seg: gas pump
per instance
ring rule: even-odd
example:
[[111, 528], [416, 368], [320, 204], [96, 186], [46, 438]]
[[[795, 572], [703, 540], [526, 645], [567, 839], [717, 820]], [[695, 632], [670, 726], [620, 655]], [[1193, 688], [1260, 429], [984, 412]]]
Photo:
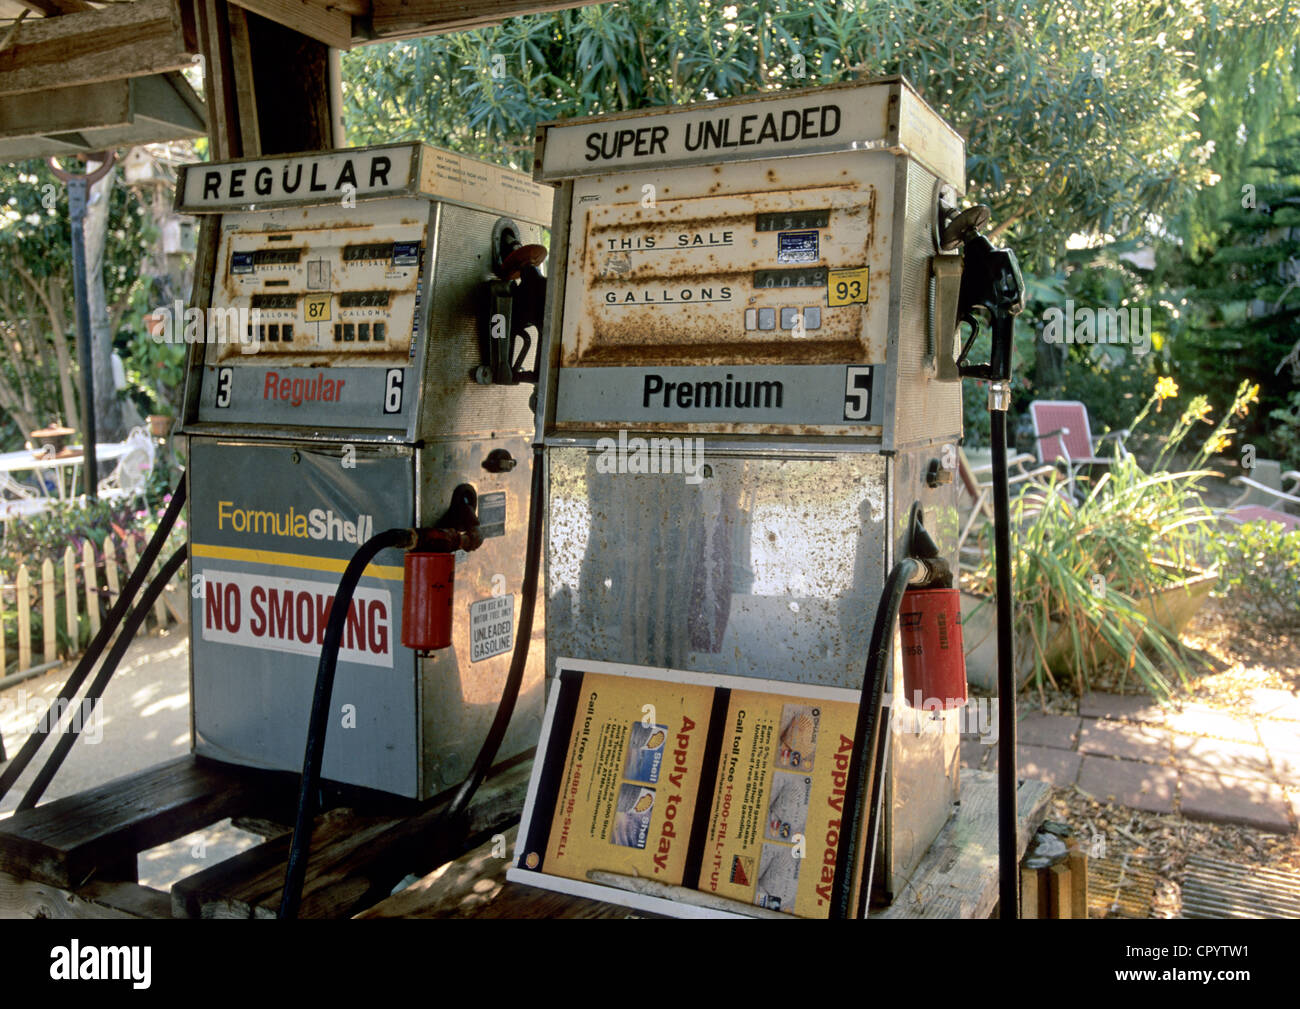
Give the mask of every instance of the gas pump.
[[[192, 593], [191, 675], [194, 751], [209, 758], [261, 768], [300, 771], [322, 649], [329, 653], [332, 694], [326, 689], [317, 764], [324, 779], [423, 800], [465, 781], [497, 712], [517, 644], [532, 463], [534, 351], [529, 333], [539, 324], [543, 230], [549, 223], [552, 191], [521, 175], [418, 144], [399, 145], [186, 166], [178, 179], [177, 211], [203, 215], [206, 239], [197, 265], [194, 304], [184, 322], [191, 349], [183, 431], [188, 440]], [[543, 659], [535, 649], [523, 671], [515, 713], [498, 751], [502, 759], [534, 745], [539, 728]], [[350, 573], [349, 559], [384, 530], [412, 530], [378, 540]]]
[[[550, 694], [563, 693], [566, 670], [636, 666], [645, 676], [736, 691], [798, 685], [826, 697], [861, 691], [852, 760], [836, 758], [826, 855], [789, 874], [823, 874], [813, 914], [861, 915], [873, 868], [880, 897], [896, 899], [959, 798], [960, 707], [966, 699], [956, 595], [957, 445], [962, 432], [961, 375], [1005, 383], [1018, 271], [980, 234], [988, 209], [963, 210], [965, 143], [901, 77], [549, 124], [538, 128], [536, 179], [556, 185], [554, 261], [540, 368], [539, 426], [547, 477], [546, 660]], [[586, 893], [544, 873], [587, 824], [578, 769], [597, 761], [597, 791], [604, 786], [601, 753], [616, 731], [584, 734], [606, 700], [592, 691], [587, 709], [546, 716], [543, 752], [571, 745], [564, 758], [538, 758], [514, 879]], [[701, 890], [710, 864], [696, 842], [713, 839], [730, 798], [700, 802], [691, 830], [672, 824], [675, 796], [658, 794], [630, 748], [614, 818], [646, 824], [641, 834], [613, 845], [687, 847], [685, 878]], [[761, 855], [716, 862], [712, 890], [738, 889], [776, 857], [765, 843]], [[681, 741], [678, 764], [728, 781], [728, 738], [695, 758]], [[754, 794], [788, 785], [790, 746], [784, 745], [745, 785]], [[986, 367], [966, 363], [980, 310], [994, 318], [994, 357]], [[682, 889], [635, 881], [628, 888], [666, 898], [669, 914]], [[903, 609], [903, 649], [895, 648], [894, 624]], [[595, 803], [593, 839], [607, 836]], [[964, 348], [958, 340], [959, 319], [972, 328]], [[817, 740], [810, 706], [804, 743]], [[793, 906], [768, 896], [763, 908]]]

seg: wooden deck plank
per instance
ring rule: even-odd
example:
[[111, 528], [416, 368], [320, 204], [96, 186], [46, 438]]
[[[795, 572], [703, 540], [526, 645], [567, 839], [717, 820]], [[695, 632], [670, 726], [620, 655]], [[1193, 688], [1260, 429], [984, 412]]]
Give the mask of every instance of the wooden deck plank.
[[6, 872], [0, 872], [0, 918], [36, 918], [90, 920], [109, 919], [146, 919], [171, 917], [168, 895], [161, 891], [131, 883], [94, 883], [74, 893], [52, 885], [18, 877]]
[[[423, 873], [463, 853], [462, 842], [432, 836], [441, 816], [441, 805], [411, 816], [364, 816], [347, 809], [334, 810], [317, 818], [299, 915], [302, 919], [348, 917], [385, 898], [400, 879], [412, 872]], [[291, 837], [282, 834], [176, 883], [172, 890], [175, 917], [275, 918], [281, 897]], [[481, 834], [497, 832], [518, 819], [531, 770], [531, 761], [525, 761], [487, 780], [470, 806], [467, 835], [476, 842]]]
[[[890, 906], [871, 913], [870, 918], [988, 918], [998, 901], [997, 785], [995, 772], [966, 769], [962, 770], [961, 807], [935, 839], [905, 889]], [[1020, 783], [1017, 796], [1018, 816], [1017, 863], [1045, 816], [1052, 788], [1044, 782], [1025, 780]]]
[[[988, 917], [997, 901], [997, 794], [995, 773], [969, 770], [963, 772], [961, 805], [920, 863], [906, 894], [889, 908], [872, 913], [871, 918], [954, 917]], [[510, 858], [499, 857], [500, 847], [489, 841], [356, 916], [360, 918], [622, 918], [655, 917], [626, 907], [574, 897], [504, 880]], [[1017, 854], [1022, 854], [1044, 817], [1051, 788], [1042, 782], [1026, 781], [1020, 784], [1018, 799], [1019, 830]], [[516, 827], [507, 832], [506, 852], [512, 855]]]
[[0, 869], [21, 877], [75, 891], [91, 879], [97, 868], [118, 864], [144, 850], [176, 839], [235, 813], [246, 812], [287, 787], [284, 778], [252, 770], [216, 765], [187, 755], [14, 815], [0, 824]]
[[507, 857], [500, 856], [500, 846], [491, 839], [455, 861], [448, 863], [411, 885], [355, 916], [366, 919], [409, 918], [626, 918], [658, 917], [618, 905], [585, 899], [519, 884], [506, 884], [505, 873], [510, 864], [517, 833], [517, 825], [505, 833]]

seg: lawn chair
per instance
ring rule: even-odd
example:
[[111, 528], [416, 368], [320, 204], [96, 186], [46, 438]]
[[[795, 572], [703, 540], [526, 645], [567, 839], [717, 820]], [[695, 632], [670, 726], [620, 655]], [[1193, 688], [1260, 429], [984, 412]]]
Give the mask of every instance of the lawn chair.
[[[966, 549], [964, 545], [982, 516], [988, 524], [994, 521], [992, 501], [992, 462], [973, 465], [963, 449], [959, 449], [959, 474], [963, 488], [973, 504], [970, 514], [960, 531], [958, 541], [958, 563], [964, 551], [974, 556], [977, 552], [975, 548]], [[1028, 492], [1046, 495], [1051, 492], [1043, 479], [1055, 471], [1055, 465], [1041, 465], [1032, 469], [1025, 468], [1036, 458], [1029, 453], [1019, 453], [1008, 459], [1008, 486], [1011, 497]]]
[[1242, 476], [1234, 477], [1230, 482], [1245, 488], [1243, 493], [1217, 513], [1225, 520], [1240, 525], [1258, 521], [1279, 522], [1289, 531], [1300, 529], [1300, 518], [1283, 510], [1289, 506], [1300, 506], [1300, 470], [1283, 472], [1278, 461], [1258, 459], [1250, 477]]
[[1079, 470], [1096, 465], [1109, 465], [1111, 458], [1099, 454], [1102, 443], [1114, 438], [1117, 442], [1121, 456], [1128, 456], [1124, 441], [1130, 432], [1126, 429], [1106, 434], [1093, 441], [1087, 407], [1080, 401], [1032, 401], [1029, 407], [1039, 461], [1044, 464], [1062, 464], [1066, 470], [1071, 497], [1076, 497], [1075, 480]]
[[156, 449], [154, 442], [146, 429], [137, 426], [129, 433], [127, 440], [128, 450], [119, 459], [112, 473], [99, 482], [98, 494], [101, 499], [112, 500], [129, 499], [144, 496], [147, 485], [147, 478], [153, 467]]

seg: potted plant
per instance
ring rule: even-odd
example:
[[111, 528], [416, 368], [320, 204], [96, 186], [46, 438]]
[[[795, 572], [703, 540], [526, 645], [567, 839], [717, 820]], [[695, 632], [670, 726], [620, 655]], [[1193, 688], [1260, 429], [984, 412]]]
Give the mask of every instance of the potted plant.
[[[1119, 664], [1158, 698], [1169, 696], [1173, 675], [1185, 682], [1193, 661], [1179, 641], [1179, 634], [1213, 589], [1217, 573], [1208, 569], [1218, 517], [1202, 500], [1203, 483], [1218, 475], [1204, 468], [1208, 459], [1228, 446], [1232, 418], [1244, 414], [1259, 390], [1243, 382], [1231, 408], [1194, 455], [1188, 469], [1171, 473], [1164, 467], [1197, 423], [1208, 422], [1209, 403], [1198, 396], [1176, 421], [1148, 472], [1133, 457], [1116, 456], [1081, 502], [1070, 499], [1065, 482], [1054, 477], [1044, 487], [1024, 493], [1012, 504], [1013, 588], [1018, 671], [1022, 682], [1032, 677], [1038, 685], [1069, 686], [1081, 693], [1088, 689], [1090, 671], [1103, 664]], [[976, 686], [993, 687], [992, 552], [964, 581], [963, 608], [969, 677]], [[1172, 381], [1163, 378], [1131, 426], [1135, 429], [1161, 401], [1177, 394]]]

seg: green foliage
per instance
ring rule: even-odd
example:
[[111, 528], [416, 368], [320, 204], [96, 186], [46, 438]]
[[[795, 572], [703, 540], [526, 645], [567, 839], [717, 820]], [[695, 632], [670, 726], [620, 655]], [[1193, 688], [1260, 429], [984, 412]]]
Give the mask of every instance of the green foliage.
[[110, 535], [121, 536], [137, 525], [141, 513], [138, 504], [120, 501], [98, 500], [94, 502], [57, 502], [48, 509], [19, 523], [12, 523], [3, 543], [6, 562], [15, 566], [19, 563], [39, 563], [47, 557], [58, 562], [66, 546], [71, 546], [79, 554], [83, 543], [89, 540], [100, 553], [104, 539]]
[[[0, 408], [27, 431], [56, 417], [76, 428], [80, 414], [77, 383], [68, 381], [76, 368], [70, 222], [66, 189], [42, 161], [0, 165], [0, 336], [7, 352], [0, 356]], [[137, 196], [121, 184], [110, 187], [107, 229], [102, 276], [108, 306], [117, 306], [129, 298], [136, 287], [153, 229]]]
[[1220, 556], [1220, 575], [1216, 592], [1224, 601], [1223, 610], [1239, 625], [1274, 633], [1296, 633], [1300, 628], [1300, 531], [1287, 531], [1281, 523], [1254, 522], [1239, 527], [1219, 540]]
[[1288, 406], [1270, 411], [1269, 416], [1275, 423], [1271, 430], [1272, 440], [1277, 449], [1279, 459], [1284, 461], [1283, 469], [1300, 469], [1300, 390], [1290, 392]]
[[[1153, 695], [1165, 698], [1173, 688], [1172, 676], [1185, 681], [1193, 665], [1174, 632], [1143, 612], [1144, 604], [1153, 607], [1158, 592], [1176, 585], [1213, 557], [1216, 515], [1201, 500], [1205, 481], [1216, 476], [1203, 466], [1226, 438], [1233, 415], [1244, 409], [1253, 392], [1245, 385], [1238, 389], [1233, 412], [1224, 417], [1194, 455], [1189, 470], [1170, 472], [1162, 468], [1206, 413], [1205, 399], [1196, 400], [1175, 420], [1153, 465], [1145, 471], [1135, 457], [1115, 455], [1106, 473], [1097, 480], [1081, 503], [1070, 499], [1063, 480], [1055, 474], [1046, 487], [1024, 493], [1013, 504], [1013, 582], [1016, 634], [1021, 652], [1033, 656], [1035, 682], [1087, 691], [1093, 673], [1104, 664], [1132, 670]], [[967, 587], [980, 594], [993, 594], [992, 527], [985, 531], [988, 559], [972, 573]], [[1167, 390], [1162, 386], [1145, 404], [1130, 426], [1138, 430]]]
[[[1189, 331], [1178, 353], [1178, 375], [1184, 387], [1207, 396], [1218, 409], [1228, 399], [1222, 376], [1232, 374], [1260, 385], [1262, 406], [1255, 420], [1243, 430], [1243, 439], [1255, 445], [1260, 456], [1278, 457], [1294, 451], [1293, 433], [1286, 416], [1293, 395], [1300, 391], [1300, 364], [1284, 364], [1300, 344], [1300, 131], [1274, 143], [1269, 155], [1254, 164], [1272, 175], [1272, 181], [1261, 181], [1251, 196], [1225, 217], [1225, 243], [1204, 262], [1191, 295], [1201, 308], [1196, 326]], [[1290, 121], [1300, 127], [1299, 112]]]
[[[990, 204], [998, 231], [1010, 229], [1024, 265], [1039, 270], [1052, 266], [1071, 233], [1098, 231], [1120, 238], [1139, 236], [1151, 216], [1175, 213], [1213, 173], [1185, 152], [1202, 141], [1193, 113], [1204, 101], [1201, 84], [1214, 59], [1242, 59], [1242, 49], [1268, 41], [1294, 46], [1297, 27], [1288, 21], [1269, 35], [1250, 34], [1253, 26], [1273, 25], [1277, 15], [1252, 0], [1164, 5], [1128, 0], [1085, 7], [1063, 0], [903, 0], [846, 4], [823, 0], [794, 4], [779, 0], [729, 4], [688, 0], [637, 0], [512, 19], [497, 28], [354, 49], [343, 56], [348, 129], [354, 143], [419, 139], [523, 169], [530, 167], [534, 128], [537, 122], [902, 73], [909, 78], [936, 110], [967, 138], [970, 198]], [[1208, 54], [1201, 63], [1188, 58], [1192, 41]], [[1214, 49], [1217, 40], [1229, 40], [1235, 48]]]

